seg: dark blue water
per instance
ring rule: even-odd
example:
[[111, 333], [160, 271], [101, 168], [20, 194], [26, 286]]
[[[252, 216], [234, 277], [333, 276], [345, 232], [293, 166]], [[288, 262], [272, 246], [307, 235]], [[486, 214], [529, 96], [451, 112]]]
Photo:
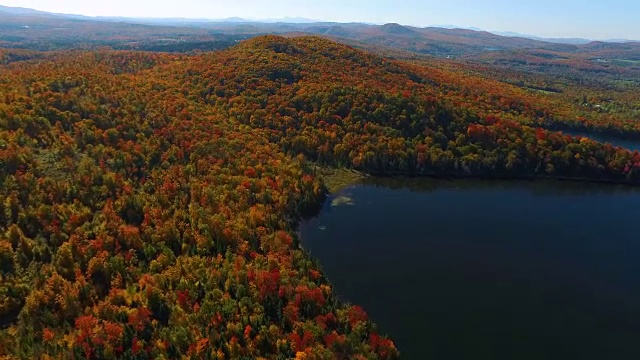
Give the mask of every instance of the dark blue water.
[[353, 187], [338, 195], [350, 197], [351, 201], [329, 199], [321, 214], [300, 227], [304, 246], [319, 260], [341, 299], [362, 305], [383, 332], [391, 336], [405, 359], [639, 359], [640, 352], [640, 191], [628, 188], [567, 182], [501, 182], [414, 180], [405, 179], [397, 181], [383, 180]]
[[614, 146], [622, 147], [628, 149], [632, 151], [636, 150], [640, 151], [640, 141], [626, 140], [598, 134], [590, 133], [575, 131], [561, 131], [568, 135], [583, 137], [586, 137], [598, 142], [604, 143], [608, 143]]

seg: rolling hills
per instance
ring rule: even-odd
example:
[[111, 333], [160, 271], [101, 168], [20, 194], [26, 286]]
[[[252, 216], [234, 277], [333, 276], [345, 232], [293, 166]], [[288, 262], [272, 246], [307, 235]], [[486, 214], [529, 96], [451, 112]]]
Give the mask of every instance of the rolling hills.
[[[68, 17], [20, 10], [18, 14], [0, 10], [0, 108], [0, 336], [0, 356], [71, 358], [265, 358], [396, 359], [402, 351], [376, 329], [361, 307], [340, 301], [318, 263], [301, 248], [296, 229], [301, 218], [316, 211], [327, 192], [320, 168], [348, 168], [368, 174], [500, 178], [549, 178], [615, 182], [633, 185], [640, 183], [640, 153], [553, 131], [570, 128], [637, 138], [640, 131], [634, 44], [558, 45], [467, 30], [420, 29], [400, 25], [199, 23], [176, 27]], [[418, 53], [468, 55], [462, 60], [440, 59]], [[371, 53], [331, 40], [327, 36], [375, 50]], [[324, 37], [291, 35], [316, 31]], [[288, 36], [256, 35], [263, 32], [281, 32]], [[64, 26], [64, 37], [51, 31]], [[395, 50], [396, 59], [380, 55]], [[123, 50], [152, 48], [155, 52]]]
[[[270, 34], [300, 34], [325, 36], [342, 42], [356, 42], [362, 46], [389, 48], [442, 57], [461, 57], [506, 50], [529, 49], [553, 50], [571, 52], [609, 51], [615, 55], [621, 46], [638, 55], [640, 47], [639, 43], [608, 43], [600, 42], [562, 43], [557, 39], [552, 42], [518, 36], [502, 36], [484, 31], [450, 28], [428, 27], [422, 28], [406, 26], [394, 23], [379, 25], [356, 23], [341, 23], [305, 21], [297, 22], [260, 22], [241, 19], [214, 20], [198, 19], [145, 19], [110, 17], [100, 17], [96, 18], [76, 15], [56, 14], [28, 9], [0, 6], [0, 19], [4, 25], [0, 27], [0, 46], [27, 47], [49, 50], [57, 48], [76, 48], [80, 46], [114, 46], [121, 48], [161, 51], [171, 51], [170, 42], [186, 43], [199, 42], [200, 46], [192, 49], [212, 50], [232, 45], [234, 40], [242, 40], [252, 36]], [[159, 43], [165, 46], [158, 49], [140, 47], [141, 42]], [[203, 42], [217, 42], [217, 46], [204, 47]], [[184, 45], [173, 51], [186, 51]], [[52, 42], [47, 49], [45, 40]]]
[[0, 89], [0, 235], [1, 276], [0, 297], [0, 354], [28, 358], [44, 356], [85, 358], [104, 357], [247, 357], [396, 358], [399, 353], [391, 341], [379, 335], [360, 307], [339, 302], [316, 263], [301, 249], [295, 231], [298, 220], [322, 203], [323, 181], [315, 166], [348, 167], [369, 173], [489, 177], [557, 177], [636, 183], [640, 182], [640, 154], [522, 124], [540, 110], [535, 101], [510, 103], [494, 94], [482, 101], [447, 81], [448, 71], [390, 60], [318, 37], [289, 38], [266, 36], [251, 39], [224, 51], [193, 55], [103, 50], [21, 54], [5, 49], [3, 57], [14, 56], [14, 61], [0, 67], [3, 85]]

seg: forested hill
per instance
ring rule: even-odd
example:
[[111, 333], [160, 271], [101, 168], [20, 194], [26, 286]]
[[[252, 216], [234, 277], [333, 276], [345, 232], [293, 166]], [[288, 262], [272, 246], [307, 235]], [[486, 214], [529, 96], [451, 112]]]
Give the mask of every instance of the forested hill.
[[483, 97], [480, 83], [475, 92], [445, 69], [395, 62], [316, 37], [288, 39], [268, 36], [255, 38], [224, 51], [191, 56], [105, 50], [44, 53], [0, 49], [0, 287], [0, 355], [21, 358], [180, 358], [279, 358], [394, 359], [399, 355], [392, 341], [380, 335], [360, 307], [339, 302], [316, 262], [299, 248], [295, 228], [301, 216], [319, 206], [325, 192], [315, 165], [355, 168], [364, 172], [472, 176], [579, 178], [634, 183], [640, 181], [640, 154], [524, 125], [556, 116], [554, 109], [546, 109], [514, 87]]
[[571, 107], [529, 93], [516, 87], [471, 76], [463, 76], [437, 68], [419, 67], [389, 60], [320, 38], [306, 37], [287, 39], [271, 35], [250, 40], [230, 50], [196, 57], [187, 63], [173, 64], [158, 70], [167, 72], [161, 76], [183, 84], [190, 97], [209, 106], [250, 127], [268, 130], [272, 141], [278, 143], [290, 154], [305, 154], [307, 158], [327, 165], [346, 166], [369, 172], [395, 172], [421, 174], [493, 175], [514, 177], [548, 175], [618, 179], [625, 182], [634, 178], [634, 171], [613, 166], [612, 159], [621, 156], [633, 164], [632, 153], [605, 147], [599, 144], [520, 124], [538, 124], [560, 121]]

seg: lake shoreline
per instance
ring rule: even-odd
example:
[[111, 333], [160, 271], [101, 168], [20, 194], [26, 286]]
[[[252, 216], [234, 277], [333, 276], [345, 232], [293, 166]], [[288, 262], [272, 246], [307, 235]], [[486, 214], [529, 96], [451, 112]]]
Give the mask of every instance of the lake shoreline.
[[[367, 171], [344, 167], [323, 166], [316, 164], [316, 171], [322, 175], [328, 194], [334, 194], [349, 186], [357, 183], [369, 177], [392, 177], [427, 178], [453, 180], [458, 179], [482, 180], [527, 181], [545, 180], [568, 181], [581, 183], [612, 184], [637, 187], [640, 183], [628, 180], [603, 177], [599, 178], [584, 176], [571, 176], [540, 174], [469, 174], [457, 171], [432, 172], [400, 171]], [[613, 146], [625, 149], [631, 152], [638, 151], [640, 144], [634, 143], [621, 144], [621, 141], [637, 141], [637, 137], [629, 136], [620, 136], [602, 131], [594, 132], [584, 128], [575, 128], [571, 127], [554, 129], [543, 127], [548, 130], [561, 132], [566, 135], [586, 138], [599, 143], [607, 143]], [[604, 135], [608, 138], [600, 138]]]
[[436, 173], [422, 174], [411, 172], [385, 171], [387, 172], [362, 172], [357, 170], [347, 169], [330, 169], [351, 172], [357, 175], [347, 181], [343, 181], [339, 187], [331, 187], [326, 185], [328, 195], [333, 195], [338, 193], [348, 187], [359, 183], [363, 180], [371, 177], [388, 178], [436, 179], [441, 180], [480, 180], [511, 181], [555, 181], [613, 185], [627, 186], [635, 188], [640, 186], [640, 183], [629, 181], [623, 181], [614, 179], [564, 176], [540, 175], [518, 176], [492, 175], [440, 174]]
[[463, 179], [468, 180], [491, 180], [514, 181], [527, 181], [550, 180], [564, 181], [582, 183], [593, 183], [619, 185], [623, 185], [632, 187], [636, 187], [640, 186], [640, 183], [629, 181], [625, 181], [610, 179], [601, 179], [585, 177], [581, 177], [541, 175], [520, 176], [488, 175], [475, 175], [453, 174], [438, 174], [434, 173], [426, 174], [418, 174], [407, 172], [382, 172], [378, 173], [368, 173], [369, 176], [385, 178], [385, 177], [426, 178], [453, 180]]

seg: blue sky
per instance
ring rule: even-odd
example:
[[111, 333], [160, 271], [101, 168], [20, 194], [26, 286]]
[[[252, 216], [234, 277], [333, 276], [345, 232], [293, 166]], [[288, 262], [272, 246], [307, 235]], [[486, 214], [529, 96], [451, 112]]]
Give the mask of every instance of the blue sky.
[[636, 0], [425, 0], [239, 0], [218, 1], [214, 0], [102, 0], [0, 0], [1, 5], [26, 7], [48, 11], [96, 16], [170, 17], [212, 18], [240, 17], [258, 19], [292, 17], [299, 17], [342, 22], [353, 21], [379, 23], [396, 22], [408, 25], [425, 26], [437, 24], [480, 28], [493, 31], [511, 31], [549, 37], [584, 37], [594, 39], [608, 39], [617, 38], [640, 39], [640, 1]]

